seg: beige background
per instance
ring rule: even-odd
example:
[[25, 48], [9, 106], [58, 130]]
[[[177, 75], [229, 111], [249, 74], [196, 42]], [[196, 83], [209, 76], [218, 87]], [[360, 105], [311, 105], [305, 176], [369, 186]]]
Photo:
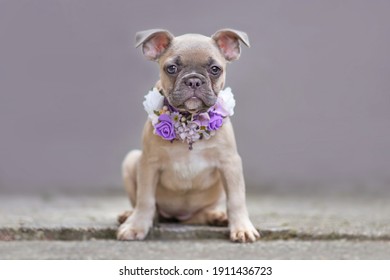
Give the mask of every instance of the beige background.
[[288, 191], [315, 190], [348, 191], [373, 191], [388, 190], [390, 180], [390, 1], [202, 1], [34, 0], [0, 0], [0, 192], [14, 192], [89, 191], [121, 188], [120, 163], [127, 150], [140, 146], [140, 134], [146, 115], [142, 107], [143, 96], [154, 83], [158, 75], [156, 64], [144, 60], [140, 51], [132, 48], [135, 31], [158, 27], [166, 28], [177, 35], [189, 32], [210, 35], [220, 28], [230, 27], [246, 31], [250, 37], [252, 48], [243, 48], [242, 58], [229, 66], [227, 80], [237, 99], [236, 114], [233, 118], [239, 149], [244, 161], [245, 174], [248, 185], [251, 189]]

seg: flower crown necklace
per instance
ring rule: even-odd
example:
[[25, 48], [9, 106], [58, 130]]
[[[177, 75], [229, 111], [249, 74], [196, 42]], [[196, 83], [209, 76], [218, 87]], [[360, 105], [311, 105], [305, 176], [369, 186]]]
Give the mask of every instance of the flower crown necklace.
[[143, 103], [145, 111], [147, 112], [154, 128], [154, 133], [164, 139], [172, 142], [176, 140], [187, 142], [189, 146], [189, 150], [193, 149], [192, 144], [203, 139], [209, 139], [214, 136], [216, 131], [221, 128], [226, 117], [234, 115], [235, 100], [230, 88], [229, 87], [219, 92], [217, 101], [207, 112], [195, 114], [192, 114], [188, 112], [180, 112], [170, 105], [165, 97], [155, 87], [145, 96], [145, 100]]

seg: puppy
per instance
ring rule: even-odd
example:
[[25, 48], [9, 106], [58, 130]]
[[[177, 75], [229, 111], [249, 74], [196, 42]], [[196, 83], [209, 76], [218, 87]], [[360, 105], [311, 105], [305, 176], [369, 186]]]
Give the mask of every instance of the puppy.
[[[141, 46], [144, 54], [149, 60], [157, 61], [160, 69], [160, 80], [155, 84], [154, 94], [159, 110], [150, 110], [150, 114], [155, 116], [148, 119], [143, 130], [143, 149], [130, 151], [123, 163], [123, 176], [125, 188], [134, 209], [117, 217], [121, 224], [116, 235], [119, 240], [141, 240], [146, 237], [153, 223], [154, 216], [176, 220], [186, 224], [229, 225], [230, 239], [237, 242], [253, 242], [260, 236], [248, 217], [245, 198], [245, 186], [241, 159], [237, 151], [234, 133], [229, 117], [233, 113], [225, 112], [233, 108], [226, 108], [226, 99], [219, 102], [225, 83], [226, 67], [227, 63], [238, 59], [240, 55], [240, 42], [249, 47], [249, 41], [246, 33], [230, 29], [219, 30], [211, 37], [195, 34], [188, 34], [176, 37], [166, 30], [155, 29], [136, 33], [136, 47]], [[232, 102], [232, 96], [228, 94], [228, 98]]]

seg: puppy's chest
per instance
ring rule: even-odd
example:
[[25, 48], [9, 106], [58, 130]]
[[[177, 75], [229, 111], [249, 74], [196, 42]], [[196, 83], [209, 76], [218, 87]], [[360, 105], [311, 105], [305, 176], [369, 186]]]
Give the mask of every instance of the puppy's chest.
[[[171, 151], [169, 153], [169, 159], [167, 163], [163, 165], [163, 171], [165, 179], [170, 181], [174, 186], [177, 183], [185, 188], [192, 187], [196, 187], [192, 184], [195, 179], [203, 181], [214, 171], [214, 167], [216, 167], [216, 162], [211, 158], [201, 151], [194, 150], [189, 152]], [[186, 184], [190, 184], [192, 186], [186, 186]]]

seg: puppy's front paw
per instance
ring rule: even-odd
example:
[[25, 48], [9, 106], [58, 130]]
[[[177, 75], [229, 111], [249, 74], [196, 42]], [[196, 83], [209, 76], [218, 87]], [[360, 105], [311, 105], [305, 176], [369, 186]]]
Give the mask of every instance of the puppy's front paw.
[[147, 235], [151, 226], [151, 223], [139, 222], [134, 222], [136, 221], [130, 219], [130, 221], [127, 221], [120, 226], [117, 232], [117, 239], [120, 240], [124, 241], [139, 240], [144, 240]]
[[230, 233], [230, 237], [231, 241], [236, 242], [245, 243], [250, 242], [254, 242], [261, 237], [259, 233], [249, 221], [249, 223], [245, 225], [235, 226], [231, 228]]

